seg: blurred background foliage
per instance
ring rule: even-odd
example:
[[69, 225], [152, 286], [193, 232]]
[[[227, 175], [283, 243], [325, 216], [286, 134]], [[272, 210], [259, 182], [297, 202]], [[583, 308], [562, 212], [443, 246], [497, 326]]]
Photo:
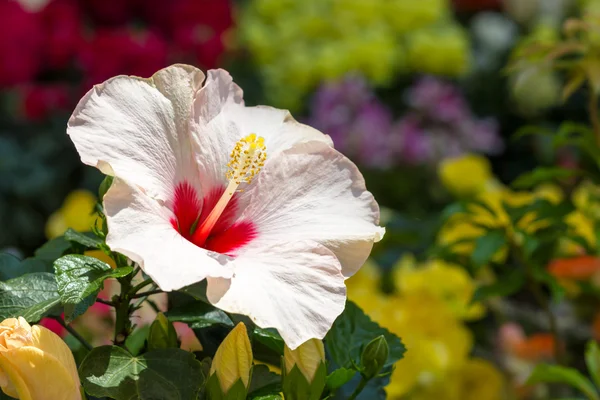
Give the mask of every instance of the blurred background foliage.
[[[536, 384], [543, 372], [530, 384], [525, 383], [538, 362], [555, 362], [587, 373], [583, 355], [586, 341], [600, 338], [600, 266], [598, 238], [600, 215], [600, 123], [596, 96], [600, 90], [600, 0], [0, 0], [0, 248], [24, 259], [48, 239], [59, 237], [69, 228], [86, 232], [97, 220], [92, 214], [101, 177], [96, 170], [82, 166], [65, 132], [67, 119], [81, 96], [94, 85], [120, 73], [145, 77], [172, 63], [189, 63], [205, 69], [221, 67], [229, 70], [244, 91], [247, 104], [266, 104], [291, 110], [295, 118], [331, 135], [336, 147], [360, 166], [368, 186], [380, 203], [387, 234], [359, 274], [348, 281], [349, 296], [377, 322], [402, 338], [409, 351], [393, 372], [387, 391], [389, 399], [536, 399], [577, 395], [577, 386]], [[106, 329], [84, 315], [81, 326], [100, 338]]]

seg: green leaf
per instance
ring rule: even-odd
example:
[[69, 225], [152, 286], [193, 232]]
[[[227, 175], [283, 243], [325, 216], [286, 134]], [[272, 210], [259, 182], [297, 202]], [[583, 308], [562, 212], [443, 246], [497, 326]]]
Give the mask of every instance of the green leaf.
[[15, 278], [23, 274], [21, 271], [21, 260], [15, 256], [11, 254], [7, 253], [0, 253], [0, 280], [4, 281]]
[[253, 400], [283, 400], [283, 398], [278, 394], [270, 394], [268, 395], [262, 395], [254, 397], [251, 397], [248, 399]]
[[37, 258], [28, 258], [24, 260], [20, 260], [11, 254], [7, 253], [0, 253], [0, 280], [3, 281], [9, 280], [28, 273], [45, 272], [52, 272], [52, 263], [46, 260]]
[[132, 267], [125, 267], [113, 269], [107, 264], [95, 258], [82, 255], [68, 255], [62, 257], [55, 261], [54, 265], [56, 274], [56, 280], [61, 301], [65, 306], [65, 319], [67, 323], [85, 311], [90, 304], [89, 300], [89, 296], [96, 296], [99, 291], [103, 288], [103, 283], [106, 279], [123, 277], [131, 273]]
[[327, 376], [326, 384], [329, 389], [333, 391], [344, 385], [350, 381], [355, 375], [357, 371], [355, 369], [339, 368]]
[[533, 278], [538, 281], [544, 284], [549, 288], [552, 298], [554, 302], [560, 302], [563, 298], [565, 294], [565, 289], [561, 285], [558, 280], [545, 269], [541, 266], [533, 265], [533, 268], [531, 270]]
[[578, 176], [584, 173], [583, 171], [556, 167], [538, 167], [533, 170], [520, 175], [517, 179], [512, 182], [511, 186], [517, 189], [530, 189], [542, 183], [559, 181], [563, 179]]
[[83, 361], [79, 369], [82, 384], [87, 393], [96, 397], [107, 397], [119, 400], [129, 400], [133, 399], [148, 400], [154, 399], [169, 400], [195, 400], [203, 381], [200, 362], [196, 360], [193, 354], [179, 349], [167, 349], [155, 350], [142, 355], [135, 357], [122, 348], [115, 346], [102, 346], [92, 350]]
[[600, 388], [600, 348], [597, 342], [592, 340], [587, 343], [585, 355], [586, 365], [591, 376], [596, 385], [596, 387]]
[[251, 380], [248, 391], [250, 399], [260, 398], [268, 395], [272, 395], [281, 392], [281, 376], [273, 372], [269, 371], [268, 367], [264, 365], [254, 365], [252, 369]]
[[326, 348], [333, 362], [339, 367], [348, 367], [353, 362], [357, 364], [359, 363], [363, 347], [380, 335], [384, 335], [389, 347], [389, 354], [384, 367], [389, 367], [402, 358], [406, 350], [400, 339], [395, 335], [371, 320], [357, 305], [350, 301], [347, 301], [345, 311], [337, 318], [325, 339]]
[[588, 379], [575, 369], [563, 367], [555, 365], [543, 364], [538, 364], [527, 381], [527, 384], [534, 384], [543, 382], [552, 383], [562, 383], [574, 387], [583, 393], [591, 400], [600, 400], [597, 392], [592, 383]]
[[70, 228], [64, 233], [64, 238], [68, 241], [72, 243], [76, 243], [83, 246], [87, 249], [99, 249], [101, 244], [102, 244], [102, 240], [92, 234], [87, 234], [81, 233]]
[[279, 355], [283, 355], [284, 347], [284, 342], [282, 338], [279, 334], [276, 329], [270, 328], [265, 328], [255, 327], [252, 336], [253, 340], [257, 341], [278, 353]]
[[151, 325], [148, 337], [148, 349], [151, 350], [173, 348], [178, 348], [177, 334], [173, 325], [165, 316], [162, 312], [158, 314], [155, 320]]
[[495, 283], [477, 288], [474, 294], [471, 302], [474, 303], [482, 301], [491, 297], [505, 297], [514, 294], [522, 288], [526, 281], [526, 276], [523, 270], [518, 268], [515, 268], [509, 273], [501, 275]]
[[127, 337], [125, 344], [126, 349], [133, 355], [138, 355], [143, 349], [150, 330], [150, 325], [144, 325], [135, 329], [132, 334]]
[[492, 230], [487, 232], [482, 236], [478, 237], [475, 242], [475, 247], [473, 252], [471, 255], [471, 261], [476, 268], [478, 268], [488, 264], [497, 253], [500, 250], [507, 245], [506, 233], [502, 230], [498, 229], [499, 230]]
[[0, 319], [22, 316], [29, 322], [38, 322], [41, 318], [50, 313], [52, 309], [60, 304], [60, 300], [54, 275], [49, 273], [30, 273], [4, 282], [0, 282]]
[[107, 174], [99, 186], [98, 193], [99, 202], [102, 202], [105, 195], [112, 184], [114, 179], [114, 177]]
[[65, 252], [71, 248], [71, 243], [64, 238], [64, 235], [50, 240], [35, 251], [35, 257], [47, 260], [53, 261], [62, 256]]
[[235, 326], [227, 314], [211, 305], [201, 301], [194, 301], [192, 302], [181, 305], [170, 310], [165, 314], [170, 321], [175, 322], [185, 322], [193, 329], [199, 329], [209, 327], [215, 325], [221, 325], [231, 327]]
[[289, 373], [284, 373], [282, 387], [282, 391], [286, 400], [306, 400], [310, 399], [312, 394], [310, 384], [302, 373], [297, 365], [294, 365]]

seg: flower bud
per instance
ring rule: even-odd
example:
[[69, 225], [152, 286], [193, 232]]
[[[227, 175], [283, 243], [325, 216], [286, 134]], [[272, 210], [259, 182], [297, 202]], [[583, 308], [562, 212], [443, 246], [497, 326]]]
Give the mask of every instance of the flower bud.
[[296, 364], [308, 382], [312, 382], [318, 368], [325, 359], [324, 346], [322, 341], [317, 339], [312, 339], [302, 344], [296, 350], [290, 350], [286, 345], [284, 349], [284, 360], [286, 371], [288, 375]]
[[320, 399], [326, 382], [326, 373], [324, 346], [322, 341], [317, 339], [312, 339], [304, 343], [294, 350], [284, 347], [284, 363], [285, 373], [283, 376], [283, 393], [285, 398], [291, 400], [316, 399]]
[[361, 355], [361, 362], [363, 369], [361, 372], [366, 379], [370, 379], [376, 376], [382, 369], [388, 358], [389, 351], [389, 347], [385, 338], [383, 335], [382, 335], [370, 341], [364, 349]]
[[210, 371], [210, 376], [217, 376], [222, 393], [226, 394], [237, 381], [241, 380], [245, 388], [248, 389], [253, 358], [252, 350], [245, 325], [240, 322], [227, 336], [220, 345], [213, 359]]
[[43, 399], [81, 400], [80, 383], [74, 358], [68, 346], [53, 332], [41, 326], [35, 325], [31, 327], [23, 317], [6, 319], [0, 323], [0, 386], [3, 392], [9, 396], [24, 400]]

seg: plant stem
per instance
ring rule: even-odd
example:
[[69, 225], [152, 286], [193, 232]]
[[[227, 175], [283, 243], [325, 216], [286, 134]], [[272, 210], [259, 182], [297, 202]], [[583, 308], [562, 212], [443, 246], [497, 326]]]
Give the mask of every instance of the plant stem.
[[116, 311], [116, 316], [114, 340], [114, 345], [123, 347], [128, 336], [131, 332], [132, 326], [130, 318], [131, 309], [130, 304], [131, 299], [130, 292], [132, 288], [131, 280], [134, 278], [134, 273], [119, 279], [118, 280], [121, 285], [121, 294], [114, 300], [114, 304]]
[[163, 291], [159, 289], [155, 289], [157, 290], [152, 290], [135, 294], [130, 297], [132, 299], [144, 297], [149, 296], [155, 294], [163, 293]]
[[361, 377], [361, 381], [352, 394], [348, 399], [349, 400], [355, 400], [360, 393], [363, 391], [366, 386], [368, 382], [368, 379], [366, 379], [363, 377]]
[[65, 322], [61, 317], [52, 317], [62, 326], [74, 337], [88, 350], [92, 350], [93, 348], [76, 330], [67, 324]]
[[132, 295], [136, 294], [139, 290], [153, 283], [153, 280], [150, 278], [148, 278], [134, 287], [130, 290], [130, 294]]
[[97, 297], [96, 302], [110, 306], [114, 307], [116, 305], [113, 302], [106, 300], [98, 298]]
[[598, 145], [600, 145], [600, 119], [598, 113], [598, 101], [597, 96], [591, 84], [589, 88], [590, 91], [588, 105], [588, 109], [590, 121], [591, 122], [596, 139]]
[[536, 300], [544, 310], [548, 318], [549, 327], [554, 340], [554, 351], [557, 363], [564, 366], [566, 365], [562, 349], [556, 316], [554, 314], [551, 308], [551, 303], [544, 293], [542, 288], [536, 280], [530, 278], [530, 288]]

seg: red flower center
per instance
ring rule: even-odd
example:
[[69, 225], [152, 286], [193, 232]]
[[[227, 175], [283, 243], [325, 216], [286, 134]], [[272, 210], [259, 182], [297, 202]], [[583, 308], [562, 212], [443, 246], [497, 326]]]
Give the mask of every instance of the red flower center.
[[205, 240], [198, 229], [206, 219], [224, 192], [226, 187], [215, 188], [205, 195], [203, 199], [199, 199], [197, 192], [192, 185], [185, 181], [176, 185], [173, 206], [174, 217], [170, 221], [173, 227], [186, 239], [197, 246], [205, 249], [228, 255], [233, 255], [235, 251], [247, 244], [255, 237], [257, 233], [253, 223], [249, 221], [234, 221], [238, 207], [237, 193], [233, 196]]

